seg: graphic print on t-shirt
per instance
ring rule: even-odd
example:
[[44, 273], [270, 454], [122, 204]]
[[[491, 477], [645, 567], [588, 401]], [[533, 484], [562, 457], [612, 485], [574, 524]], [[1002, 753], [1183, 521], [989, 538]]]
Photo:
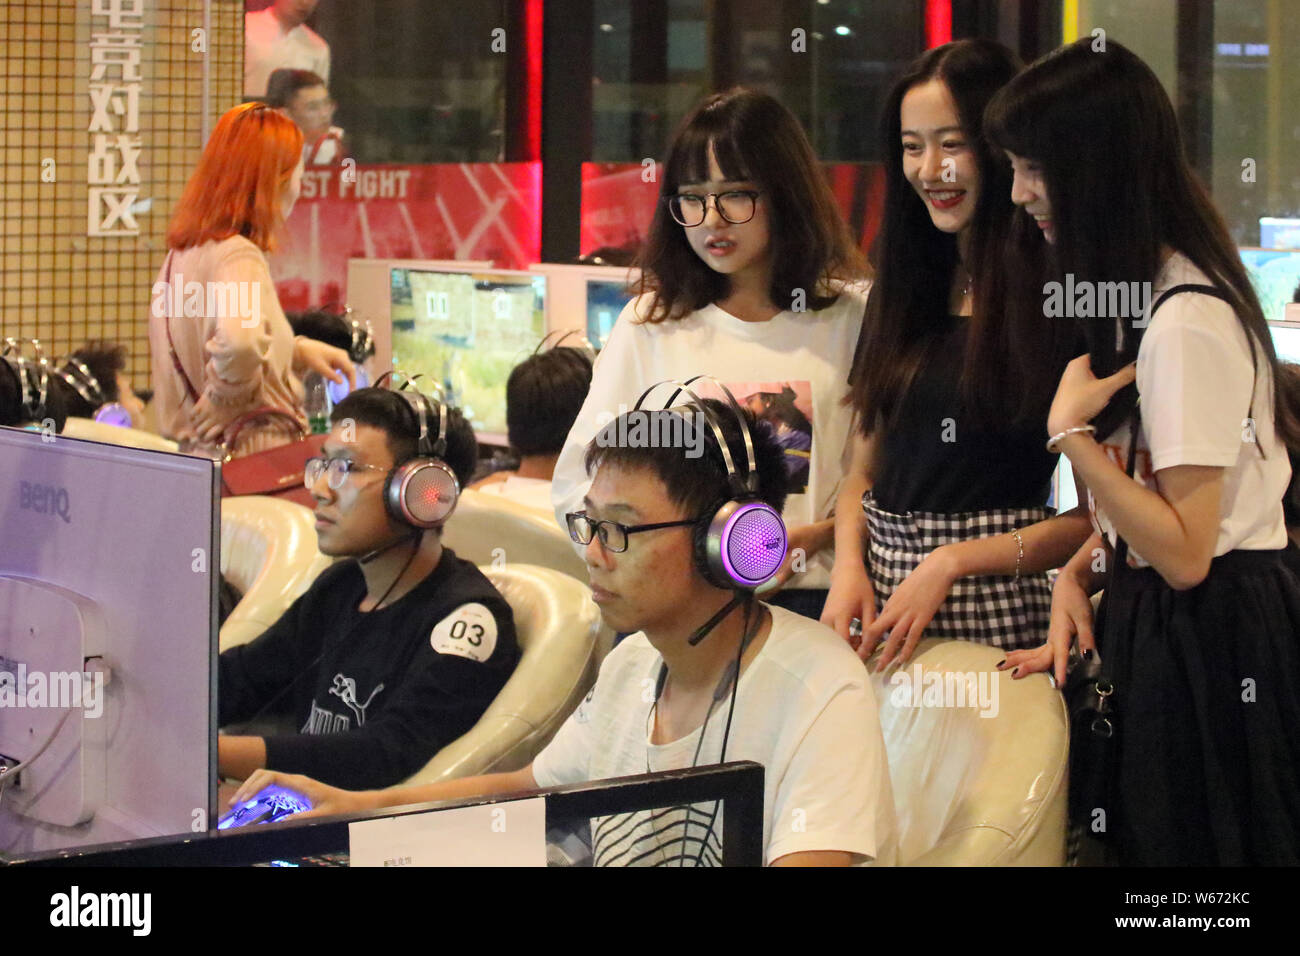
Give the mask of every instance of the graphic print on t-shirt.
[[457, 655], [478, 662], [487, 661], [494, 652], [498, 635], [495, 618], [491, 611], [481, 603], [473, 602], [459, 607], [435, 626], [430, 637], [431, 648], [437, 653]]
[[[778, 445], [784, 453], [789, 484], [788, 495], [806, 493], [810, 477], [814, 414], [811, 383], [806, 380], [796, 381], [748, 381], [724, 383], [740, 405], [768, 424]], [[725, 401], [725, 397], [703, 382], [695, 389], [702, 398], [716, 397]]]
[[378, 693], [384, 689], [384, 683], [378, 684], [370, 693], [364, 703], [359, 702], [357, 695], [357, 688], [355, 680], [339, 673], [334, 676], [332, 686], [329, 691], [330, 695], [338, 696], [356, 717], [356, 724], [359, 728], [365, 724], [365, 711]]
[[699, 866], [716, 867], [722, 865], [722, 809], [719, 802], [626, 813], [592, 819], [593, 865], [598, 867], [615, 866]]
[[313, 699], [308, 717], [299, 733], [313, 735], [342, 733], [349, 730], [351, 722], [348, 716], [332, 712], [321, 707]]
[[[363, 703], [358, 699], [356, 680], [341, 673], [335, 673], [328, 694], [339, 698], [355, 717], [355, 725], [359, 727], [365, 724], [366, 711], [374, 699], [385, 688], [382, 682], [373, 688]], [[300, 732], [306, 734], [328, 734], [345, 732], [351, 729], [353, 722], [348, 716], [330, 711], [320, 706], [313, 700], [308, 718]]]

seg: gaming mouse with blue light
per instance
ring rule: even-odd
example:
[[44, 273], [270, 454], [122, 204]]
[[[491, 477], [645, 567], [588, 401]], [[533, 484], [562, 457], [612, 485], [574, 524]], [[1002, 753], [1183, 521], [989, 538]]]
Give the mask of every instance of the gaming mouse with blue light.
[[217, 829], [221, 830], [269, 822], [277, 822], [294, 814], [311, 809], [312, 803], [301, 795], [272, 784], [265, 788], [249, 800], [224, 815], [218, 822]]

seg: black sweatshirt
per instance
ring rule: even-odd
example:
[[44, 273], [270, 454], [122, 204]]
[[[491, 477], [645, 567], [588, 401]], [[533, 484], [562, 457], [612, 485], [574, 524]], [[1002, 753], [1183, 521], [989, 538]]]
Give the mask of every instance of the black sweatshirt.
[[283, 692], [278, 711], [293, 713], [301, 732], [266, 737], [267, 769], [305, 774], [329, 784], [350, 789], [380, 788], [401, 782], [419, 769], [444, 746], [470, 730], [512, 674], [520, 655], [510, 608], [499, 593], [474, 565], [445, 548], [438, 566], [416, 588], [391, 605], [366, 614], [356, 610], [367, 591], [359, 565], [351, 560], [328, 567], [274, 625], [252, 642], [223, 651], [219, 660], [219, 724], [251, 720]]

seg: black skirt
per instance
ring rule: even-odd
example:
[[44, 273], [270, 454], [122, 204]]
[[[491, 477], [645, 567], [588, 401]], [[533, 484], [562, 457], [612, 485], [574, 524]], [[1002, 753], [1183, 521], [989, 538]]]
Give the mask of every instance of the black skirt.
[[1120, 865], [1300, 865], [1300, 580], [1283, 564], [1280, 551], [1235, 551], [1214, 559], [1208, 576], [1197, 588], [1176, 592], [1151, 569], [1126, 569], [1103, 599], [1098, 625], [1105, 628], [1102, 661], [1114, 679], [1117, 722], [1109, 856]]

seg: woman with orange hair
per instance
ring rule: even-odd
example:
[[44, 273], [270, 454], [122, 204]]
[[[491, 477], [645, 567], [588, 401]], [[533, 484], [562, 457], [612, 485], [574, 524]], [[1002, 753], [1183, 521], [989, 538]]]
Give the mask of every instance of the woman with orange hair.
[[[302, 172], [302, 135], [291, 119], [261, 103], [245, 103], [230, 110], [219, 120], [179, 201], [167, 234], [169, 251], [152, 291], [150, 329], [153, 379], [162, 431], [195, 452], [215, 454], [234, 421], [266, 405], [289, 413], [306, 425], [301, 376], [313, 370], [336, 382], [355, 381], [353, 365], [343, 350], [305, 338], [295, 338], [277, 298], [265, 256], [299, 195]], [[233, 455], [241, 456], [293, 441], [296, 432], [271, 419], [257, 427], [241, 428]]]

